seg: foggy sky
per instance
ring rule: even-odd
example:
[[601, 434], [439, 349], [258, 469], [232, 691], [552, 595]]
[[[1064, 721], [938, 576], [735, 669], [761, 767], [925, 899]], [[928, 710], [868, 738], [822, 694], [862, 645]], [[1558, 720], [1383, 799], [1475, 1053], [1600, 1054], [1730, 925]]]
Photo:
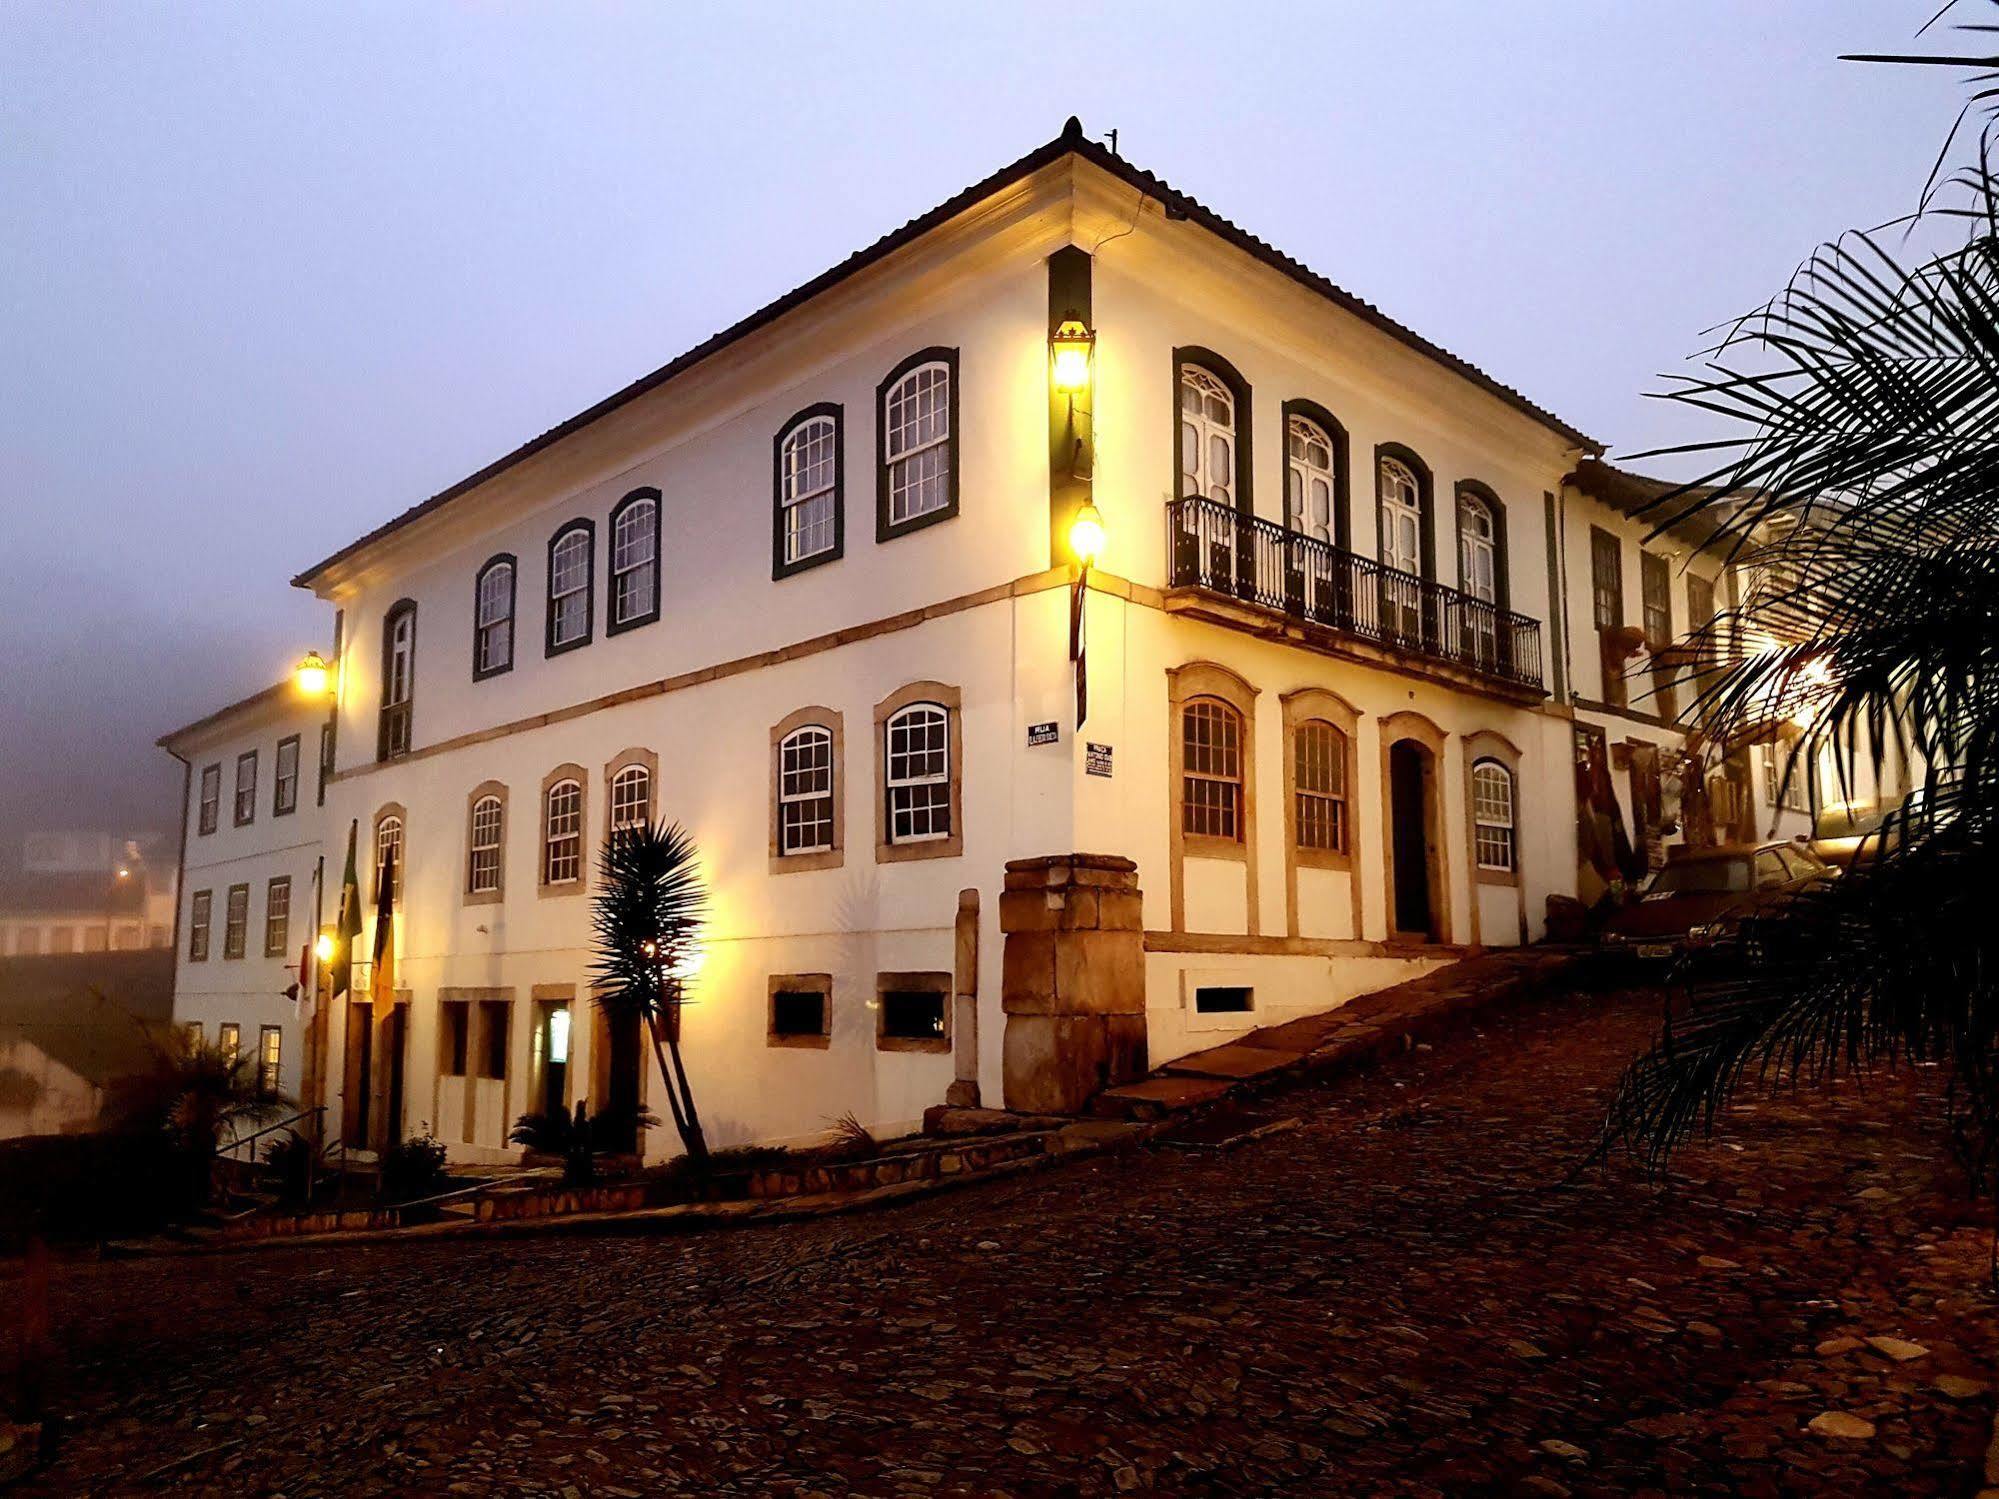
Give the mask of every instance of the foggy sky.
[[1908, 210], [1959, 101], [1951, 79], [1836, 62], [1841, 51], [1903, 49], [1934, 3], [1566, 4], [875, 6], [111, 6], [12, 0], [0, 26], [0, 847], [31, 826], [175, 825], [180, 772], [154, 738], [274, 679], [307, 647], [326, 645], [331, 619], [287, 580], [303, 567], [643, 373], [1055, 134], [1072, 111], [1093, 136], [1117, 127], [1121, 152], [1624, 453], [1699, 432], [1648, 395], [1719, 320], [1763, 300], [1819, 240]]

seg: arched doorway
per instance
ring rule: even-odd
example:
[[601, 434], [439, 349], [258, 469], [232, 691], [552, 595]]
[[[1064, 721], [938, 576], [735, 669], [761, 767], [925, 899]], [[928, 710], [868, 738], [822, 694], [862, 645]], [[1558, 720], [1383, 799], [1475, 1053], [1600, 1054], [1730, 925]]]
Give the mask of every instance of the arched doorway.
[[1434, 791], [1434, 762], [1426, 747], [1411, 738], [1392, 743], [1389, 752], [1390, 831], [1393, 872], [1391, 895], [1391, 931], [1397, 936], [1430, 940], [1436, 927], [1431, 878], [1430, 804]]

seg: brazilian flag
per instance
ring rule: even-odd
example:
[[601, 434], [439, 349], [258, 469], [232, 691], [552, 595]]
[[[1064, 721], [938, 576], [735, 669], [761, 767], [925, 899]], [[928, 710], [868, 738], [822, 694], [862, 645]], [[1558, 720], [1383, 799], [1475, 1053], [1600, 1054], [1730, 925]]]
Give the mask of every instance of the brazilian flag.
[[357, 846], [358, 820], [351, 823], [340, 900], [335, 952], [331, 964], [331, 994], [337, 996], [350, 990], [354, 947], [362, 932], [361, 897], [357, 871]]

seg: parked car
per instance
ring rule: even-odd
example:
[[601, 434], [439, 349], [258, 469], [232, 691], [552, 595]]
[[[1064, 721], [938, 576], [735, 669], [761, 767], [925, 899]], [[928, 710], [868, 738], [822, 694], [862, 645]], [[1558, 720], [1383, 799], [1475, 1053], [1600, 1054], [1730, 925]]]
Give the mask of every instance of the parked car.
[[1606, 950], [1644, 962], [1662, 962], [1679, 957], [1690, 947], [1708, 946], [1736, 934], [1743, 926], [1793, 892], [1830, 877], [1833, 871], [1804, 845], [1790, 840], [1680, 851], [1650, 878], [1636, 900], [1611, 920], [1601, 939]]

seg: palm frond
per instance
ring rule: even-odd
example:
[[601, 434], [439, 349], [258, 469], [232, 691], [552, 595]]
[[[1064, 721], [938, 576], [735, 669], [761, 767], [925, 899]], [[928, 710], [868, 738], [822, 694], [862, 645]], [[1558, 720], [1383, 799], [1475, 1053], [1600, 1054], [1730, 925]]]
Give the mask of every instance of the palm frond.
[[593, 963], [599, 1001], [605, 1008], [656, 1020], [662, 1008], [679, 1003], [682, 973], [698, 946], [706, 915], [706, 890], [700, 875], [698, 850], [684, 827], [663, 821], [620, 830], [607, 839], [600, 857], [600, 882], [592, 912], [596, 957]]

